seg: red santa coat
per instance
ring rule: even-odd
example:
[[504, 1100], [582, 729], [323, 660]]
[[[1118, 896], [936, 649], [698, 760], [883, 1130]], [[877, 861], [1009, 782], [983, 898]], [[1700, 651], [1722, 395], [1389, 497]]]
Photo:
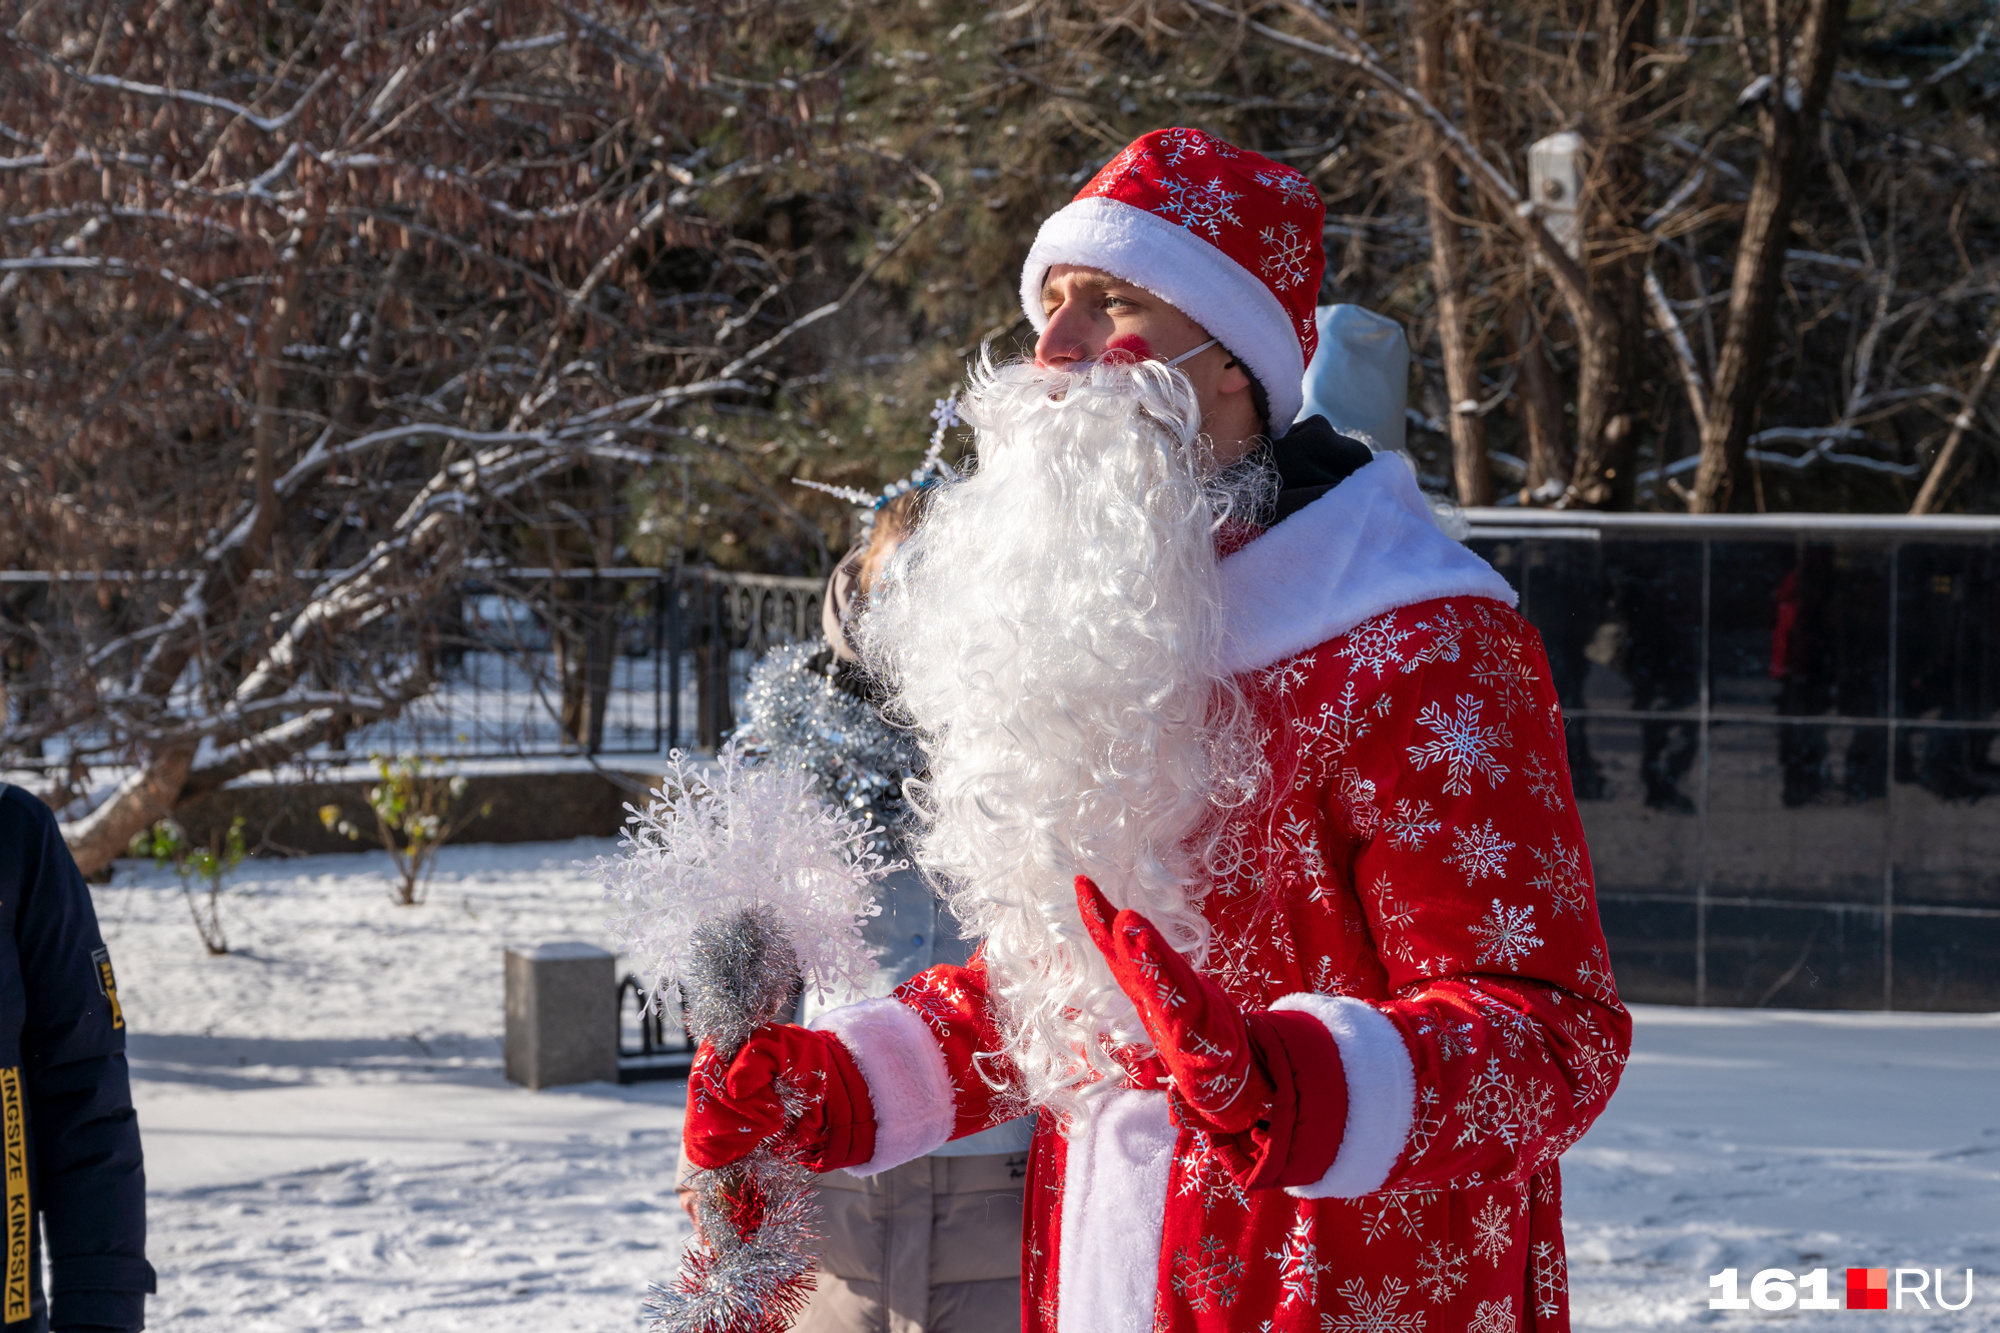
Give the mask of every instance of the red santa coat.
[[[1236, 669], [1259, 710], [1269, 795], [1227, 828], [1224, 872], [1202, 904], [1214, 931], [1207, 970], [1245, 1009], [1299, 1010], [1323, 1023], [1341, 1054], [1349, 1101], [1338, 1125], [1301, 1106], [1296, 1137], [1340, 1142], [1331, 1167], [1312, 1185], [1249, 1192], [1233, 1179], [1204, 1133], [1172, 1123], [1156, 1061], [1064, 1135], [1044, 1112], [1034, 1142], [1024, 1243], [1024, 1327], [1047, 1333], [1508, 1333], [1569, 1327], [1557, 1159], [1604, 1108], [1628, 1053], [1630, 1025], [1613, 987], [1583, 835], [1567, 776], [1561, 719], [1540, 641], [1493, 570], [1438, 532], [1401, 461], [1381, 458], [1223, 563]], [[819, 1020], [854, 1052], [876, 1108], [876, 1153], [857, 1173], [880, 1171], [1017, 1113], [973, 1065], [999, 1042], [978, 962], [919, 974], [888, 999], [846, 1007]]]

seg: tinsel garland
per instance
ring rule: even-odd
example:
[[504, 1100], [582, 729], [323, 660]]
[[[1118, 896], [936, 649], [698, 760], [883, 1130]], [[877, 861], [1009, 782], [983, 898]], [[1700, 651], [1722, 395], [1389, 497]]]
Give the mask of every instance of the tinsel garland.
[[[818, 1207], [807, 1168], [786, 1155], [762, 1147], [731, 1167], [693, 1172], [690, 1178], [699, 1233], [672, 1285], [650, 1284], [644, 1307], [655, 1333], [782, 1333], [804, 1307], [812, 1291]], [[681, 979], [691, 1034], [711, 1044], [723, 1069], [758, 1026], [787, 1017], [796, 1005], [802, 979], [797, 948], [777, 909], [760, 903], [702, 923], [691, 936], [688, 965]], [[803, 1109], [796, 1090], [781, 1078], [777, 1087], [789, 1121]]]
[[[871, 974], [875, 963], [861, 939], [860, 918], [876, 913], [871, 884], [892, 869], [869, 845], [878, 832], [866, 817], [835, 811], [820, 798], [817, 779], [800, 766], [768, 756], [753, 765], [731, 744], [706, 772], [676, 752], [653, 800], [628, 818], [622, 855], [591, 864], [623, 912], [609, 923], [611, 935], [647, 983], [648, 1008], [664, 1009], [676, 987], [684, 998], [690, 1033], [709, 1042], [725, 1065], [757, 1027], [787, 1017], [808, 982], [822, 991], [855, 985]], [[813, 1284], [817, 1207], [806, 1167], [768, 1147], [725, 1169], [697, 1172], [692, 1179], [698, 1233], [672, 1285], [652, 1284], [646, 1303], [653, 1333], [780, 1333], [804, 1306]], [[797, 1091], [780, 1079], [778, 1089], [791, 1122], [804, 1107]]]
[[[805, 769], [818, 779], [826, 796], [850, 814], [868, 818], [880, 831], [892, 828], [903, 809], [902, 782], [922, 762], [914, 735], [885, 723], [874, 704], [843, 689], [813, 667], [814, 646], [806, 642], [775, 647], [750, 669], [741, 707], [737, 743], [746, 757]], [[887, 852], [886, 835], [878, 830], [875, 851]]]

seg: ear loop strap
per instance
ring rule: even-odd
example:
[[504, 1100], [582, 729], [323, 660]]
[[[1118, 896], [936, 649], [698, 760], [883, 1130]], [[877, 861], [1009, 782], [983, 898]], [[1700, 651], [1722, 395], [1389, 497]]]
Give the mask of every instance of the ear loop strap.
[[1176, 367], [1183, 362], [1212, 347], [1218, 345], [1219, 339], [1211, 338], [1206, 341], [1164, 362], [1167, 367]]

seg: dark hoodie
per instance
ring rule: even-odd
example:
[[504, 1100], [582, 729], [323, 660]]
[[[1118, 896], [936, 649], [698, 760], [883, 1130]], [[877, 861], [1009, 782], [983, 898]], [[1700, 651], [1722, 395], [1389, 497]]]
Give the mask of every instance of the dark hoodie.
[[[0, 1151], [4, 1151], [4, 1271], [0, 1271], [0, 1333], [41, 1333], [45, 1330], [142, 1329], [144, 1293], [154, 1291], [154, 1271], [145, 1259], [145, 1194], [141, 1150], [125, 1055], [125, 1027], [108, 952], [103, 945], [89, 893], [47, 805], [16, 788], [0, 785], [0, 1034]], [[43, 1296], [42, 1239], [46, 1231], [51, 1300]]]

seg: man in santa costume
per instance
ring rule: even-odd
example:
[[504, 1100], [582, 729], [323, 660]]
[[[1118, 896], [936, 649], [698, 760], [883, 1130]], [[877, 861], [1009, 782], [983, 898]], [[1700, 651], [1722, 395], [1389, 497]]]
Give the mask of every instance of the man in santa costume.
[[1035, 1109], [1023, 1261], [1023, 1323], [1042, 1332], [1508, 1333], [1568, 1327], [1558, 1157], [1602, 1111], [1627, 1056], [1630, 1021], [1615, 996], [1544, 650], [1501, 577], [1439, 530], [1404, 461], [1339, 438], [1317, 417], [1291, 429], [1314, 344], [1323, 204], [1299, 172], [1191, 129], [1166, 129], [1137, 139], [1041, 228], [1022, 272], [1022, 305], [1040, 334], [1034, 362], [981, 367], [962, 406], [979, 433], [977, 472], [944, 485], [862, 621], [863, 646], [922, 735], [930, 773], [916, 790], [918, 858], [980, 947], [970, 966], [931, 968], [884, 998], [760, 1032], [727, 1069], [705, 1058], [691, 1079], [687, 1153], [716, 1166], [774, 1139], [821, 1168], [876, 1173]]

